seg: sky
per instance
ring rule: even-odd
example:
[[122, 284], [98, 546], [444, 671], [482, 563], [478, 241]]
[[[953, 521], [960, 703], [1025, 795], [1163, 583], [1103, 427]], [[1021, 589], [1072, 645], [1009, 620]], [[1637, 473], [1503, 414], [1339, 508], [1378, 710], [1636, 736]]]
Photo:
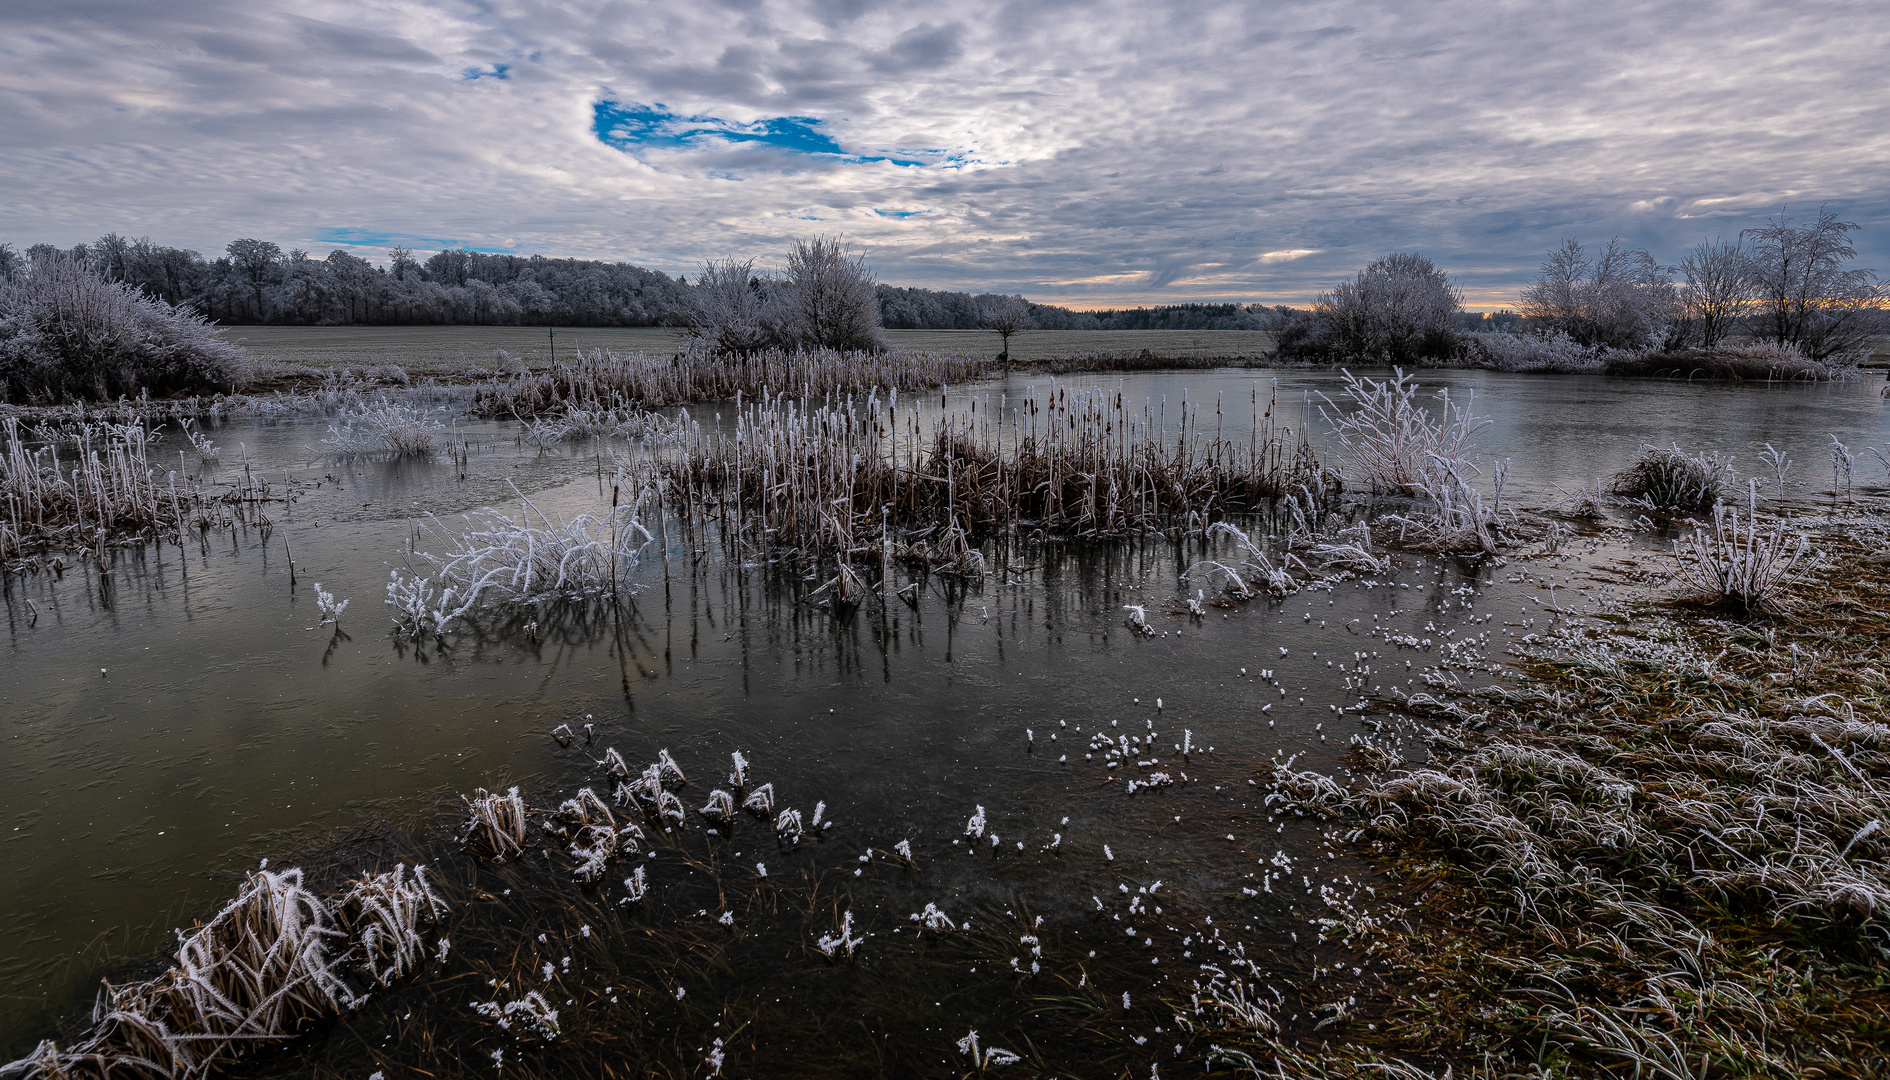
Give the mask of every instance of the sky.
[[768, 2], [573, 3], [548, 0], [5, 0], [0, 26], [0, 241], [70, 245], [112, 231], [215, 254], [240, 235], [325, 254], [338, 246], [381, 262], [392, 244], [613, 259], [692, 276], [703, 259], [737, 256], [778, 267], [794, 237], [842, 236], [888, 284], [1011, 292], [1076, 307], [1203, 301], [1303, 303], [1387, 251], [1422, 251], [1454, 276], [1474, 309], [1510, 304], [1553, 245], [1621, 238], [1672, 264], [1700, 240], [1828, 206], [1858, 224], [1859, 264], [1890, 272], [1890, 4], [1871, 2], [1444, 2], [1164, 3]]

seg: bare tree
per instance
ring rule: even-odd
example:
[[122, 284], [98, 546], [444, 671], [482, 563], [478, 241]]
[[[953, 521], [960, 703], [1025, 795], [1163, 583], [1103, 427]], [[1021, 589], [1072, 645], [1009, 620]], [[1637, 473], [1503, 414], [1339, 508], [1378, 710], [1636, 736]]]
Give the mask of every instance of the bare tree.
[[786, 347], [835, 349], [841, 351], [877, 351], [884, 348], [880, 311], [873, 278], [861, 258], [853, 256], [840, 240], [818, 237], [810, 241], [798, 239], [789, 255], [785, 278], [770, 292], [767, 318], [778, 341]]
[[769, 341], [769, 330], [764, 314], [763, 282], [753, 273], [753, 260], [706, 261], [692, 291], [687, 330], [689, 336], [706, 341], [716, 352], [745, 356], [765, 348]]
[[1750, 263], [1758, 310], [1752, 321], [1754, 337], [1794, 347], [1813, 360], [1862, 351], [1886, 326], [1886, 288], [1871, 270], [1844, 268], [1857, 254], [1847, 235], [1860, 227], [1856, 223], [1839, 221], [1835, 213], [1821, 207], [1816, 223], [1794, 227], [1783, 212], [1762, 228], [1743, 230], [1742, 239], [1750, 239]]
[[1396, 364], [1451, 355], [1457, 346], [1461, 292], [1429, 258], [1416, 253], [1394, 253], [1379, 258], [1358, 273], [1353, 281], [1344, 282], [1319, 298], [1314, 310], [1312, 336], [1319, 350], [1340, 357], [1370, 358]]
[[1688, 338], [1709, 350], [1717, 348], [1720, 342], [1740, 327], [1753, 305], [1756, 293], [1749, 255], [1739, 240], [1729, 243], [1717, 238], [1711, 241], [1703, 241], [1681, 261], [1678, 268], [1685, 278], [1679, 294], [1678, 305]]
[[1571, 239], [1550, 253], [1537, 281], [1524, 290], [1519, 301], [1524, 314], [1541, 330], [1565, 333], [1584, 346], [1644, 350], [1666, 344], [1667, 331], [1674, 318], [1676, 298], [1670, 275], [1646, 250], [1627, 248], [1613, 237], [1592, 260], [1578, 241]]
[[1010, 336], [1031, 326], [1031, 314], [1028, 302], [1020, 295], [1007, 296], [995, 295], [980, 298], [979, 310], [980, 320], [984, 327], [1000, 334], [1003, 349], [998, 359], [1002, 362], [1009, 363], [1008, 343]]

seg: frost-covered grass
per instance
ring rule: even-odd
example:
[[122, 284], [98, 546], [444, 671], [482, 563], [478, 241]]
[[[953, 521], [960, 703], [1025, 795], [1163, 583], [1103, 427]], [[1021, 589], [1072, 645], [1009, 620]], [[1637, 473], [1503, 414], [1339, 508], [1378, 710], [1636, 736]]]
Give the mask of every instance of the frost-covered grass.
[[[1274, 1055], [1288, 1076], [1444, 1075], [1505, 1076], [1539, 1065], [1569, 1076], [1733, 1076], [1875, 1075], [1890, 1011], [1890, 834], [1890, 568], [1866, 560], [1876, 546], [1830, 536], [1818, 567], [1773, 584], [1787, 612], [1760, 626], [1703, 618], [1697, 608], [1650, 605], [1586, 627], [1559, 630], [1524, 666], [1521, 686], [1415, 699], [1431, 760], [1408, 764], [1395, 755], [1355, 758], [1371, 775], [1325, 789], [1295, 773], [1281, 787], [1409, 885], [1361, 939], [1396, 971], [1399, 1003], [1361, 1043], [1314, 1059]], [[1749, 517], [1722, 525], [1743, 556]], [[1402, 1059], [1411, 1071], [1381, 1068]]]
[[1643, 445], [1636, 460], [1612, 477], [1612, 493], [1652, 507], [1700, 512], [1709, 511], [1731, 491], [1736, 478], [1731, 459], [1709, 450], [1690, 455], [1677, 446], [1665, 447]]
[[229, 905], [187, 934], [180, 931], [173, 964], [154, 979], [103, 988], [88, 1031], [64, 1049], [47, 1039], [29, 1057], [0, 1067], [7, 1080], [60, 1080], [78, 1076], [200, 1077], [228, 1067], [238, 1058], [282, 1043], [365, 999], [366, 986], [387, 986], [421, 966], [427, 953], [420, 934], [449, 910], [427, 881], [423, 867], [390, 871], [356, 879], [334, 903], [306, 888], [300, 869], [253, 871]]
[[343, 458], [380, 457], [403, 458], [426, 458], [443, 448], [449, 428], [419, 404], [382, 398], [362, 403], [359, 407], [344, 411], [329, 427], [329, 435], [320, 442], [336, 456]]
[[[456, 622], [482, 609], [630, 591], [643, 548], [653, 537], [640, 521], [642, 496], [598, 512], [568, 518], [547, 516], [522, 494], [518, 517], [490, 507], [462, 517], [463, 528], [455, 530], [433, 517], [424, 531], [439, 551], [416, 551], [416, 557], [431, 568], [427, 573], [397, 570], [391, 573], [386, 595], [398, 632], [411, 637], [446, 633]], [[621, 492], [629, 483], [620, 471], [616, 488]]]

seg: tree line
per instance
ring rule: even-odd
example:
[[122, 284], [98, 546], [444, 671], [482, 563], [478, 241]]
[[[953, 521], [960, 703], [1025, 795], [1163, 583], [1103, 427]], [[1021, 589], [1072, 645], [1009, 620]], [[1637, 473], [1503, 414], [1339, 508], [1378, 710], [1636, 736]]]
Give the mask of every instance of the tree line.
[[[114, 233], [65, 249], [38, 243], [22, 251], [0, 243], [0, 279], [54, 254], [174, 306], [186, 306], [222, 324], [362, 325], [478, 324], [619, 327], [690, 326], [696, 291], [685, 275], [676, 277], [627, 263], [446, 249], [429, 254], [396, 247], [381, 265], [339, 248], [322, 258], [252, 237], [233, 240], [218, 257]], [[1291, 309], [1258, 305], [1198, 303], [1090, 311], [1025, 301], [1028, 315], [1022, 330], [1277, 330]], [[882, 327], [901, 330], [989, 330], [990, 312], [1005, 295], [873, 284]], [[764, 285], [773, 278], [755, 272], [756, 281]]]
[[1459, 358], [1469, 345], [1463, 330], [1500, 330], [1564, 342], [1595, 354], [1667, 355], [1695, 349], [1709, 353], [1735, 342], [1770, 345], [1818, 362], [1862, 359], [1890, 328], [1890, 287], [1869, 269], [1853, 267], [1857, 226], [1822, 208], [1815, 221], [1797, 225], [1783, 213], [1730, 239], [1705, 239], [1676, 264], [1663, 265], [1649, 252], [1612, 239], [1592, 250], [1575, 238], [1550, 251], [1535, 281], [1522, 290], [1516, 310], [1487, 317], [1463, 313], [1461, 291], [1431, 259], [1414, 252], [1383, 256], [1321, 296], [1310, 311], [1289, 313], [1278, 331], [1282, 354], [1315, 362], [1366, 359], [1401, 364]]

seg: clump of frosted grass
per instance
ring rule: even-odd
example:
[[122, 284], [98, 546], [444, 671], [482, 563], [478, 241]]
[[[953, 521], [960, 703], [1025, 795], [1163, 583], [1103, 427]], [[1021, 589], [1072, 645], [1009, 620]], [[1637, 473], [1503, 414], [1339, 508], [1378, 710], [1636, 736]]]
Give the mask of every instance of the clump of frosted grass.
[[1015, 1064], [1022, 1060], [1021, 1056], [1007, 1049], [997, 1047], [981, 1048], [976, 1030], [972, 1029], [956, 1043], [959, 1053], [969, 1055], [980, 1072], [991, 1067]]
[[1613, 477], [1612, 492], [1648, 506], [1706, 512], [1724, 497], [1725, 491], [1736, 481], [1731, 459], [1710, 451], [1689, 456], [1676, 445], [1668, 448], [1643, 445], [1636, 460]]
[[381, 456], [396, 457], [429, 457], [438, 449], [442, 435], [448, 427], [414, 404], [383, 399], [377, 399], [345, 412], [329, 428], [329, 436], [320, 442], [336, 456], [346, 458]]
[[803, 817], [799, 810], [790, 808], [782, 810], [777, 817], [774, 826], [777, 837], [783, 843], [798, 844], [804, 835]]
[[775, 799], [772, 783], [764, 783], [752, 791], [742, 803], [743, 808], [760, 817], [767, 818], [775, 813]]
[[[516, 1000], [502, 1004], [495, 1002], [474, 1003], [471, 1008], [496, 1022], [501, 1029], [509, 1031], [514, 1023], [519, 1024], [522, 1030], [547, 1040], [555, 1039], [562, 1032], [559, 1023], [559, 1013], [539, 991], [532, 990]], [[502, 1062], [501, 1051], [493, 1059]]]
[[442, 554], [417, 553], [434, 571], [425, 577], [393, 571], [385, 602], [396, 610], [395, 623], [401, 632], [417, 637], [425, 631], [443, 635], [455, 621], [484, 606], [533, 603], [616, 592], [636, 571], [642, 547], [653, 538], [639, 520], [641, 498], [597, 515], [583, 513], [569, 519], [548, 517], [521, 493], [522, 513], [515, 518], [491, 507], [463, 516], [466, 528], [456, 534], [434, 518], [427, 530], [445, 545]]
[[470, 816], [461, 829], [460, 842], [471, 846], [483, 856], [498, 863], [522, 851], [526, 835], [527, 822], [526, 809], [517, 787], [511, 787], [505, 795], [490, 793], [483, 789], [476, 789], [472, 797], [461, 796]]
[[824, 935], [817, 940], [816, 945], [827, 957], [832, 957], [837, 953], [842, 952], [848, 957], [852, 957], [858, 946], [864, 942], [864, 937], [853, 937], [853, 919], [850, 909], [843, 913], [834, 933]]
[[1682, 541], [1675, 541], [1675, 555], [1681, 561], [1677, 579], [1683, 589], [1705, 601], [1724, 604], [1748, 615], [1772, 606], [1781, 582], [1807, 550], [1810, 542], [1801, 535], [1793, 543], [1781, 524], [1762, 532], [1756, 520], [1757, 482], [1749, 482], [1746, 512], [1743, 519], [1738, 509], [1715, 503], [1711, 530], [1697, 529]]
[[936, 931], [957, 930], [959, 926], [932, 902], [928, 902], [924, 911], [910, 915], [909, 921], [922, 923], [924, 928]]
[[735, 809], [732, 795], [727, 791], [720, 789], [715, 789], [710, 792], [707, 803], [698, 811], [704, 818], [718, 823], [726, 822], [733, 818]]
[[449, 906], [435, 894], [420, 864], [413, 867], [411, 881], [406, 876], [405, 864], [398, 864], [392, 872], [367, 876], [352, 882], [335, 907], [339, 923], [354, 940], [363, 966], [375, 982], [385, 987], [419, 966], [425, 959], [425, 949], [419, 930], [445, 914]]
[[173, 965], [153, 980], [121, 986], [105, 985], [95, 1008], [92, 1029], [72, 1050], [61, 1051], [48, 1040], [30, 1058], [0, 1068], [0, 1074], [23, 1080], [52, 1080], [77, 1075], [202, 1076], [245, 1051], [288, 1039], [309, 1024], [335, 1014], [355, 1000], [343, 980], [340, 966], [349, 952], [347, 933], [337, 928], [329, 904], [305, 888], [300, 869], [274, 872], [264, 869], [249, 874], [235, 899], [205, 924], [180, 939]]

